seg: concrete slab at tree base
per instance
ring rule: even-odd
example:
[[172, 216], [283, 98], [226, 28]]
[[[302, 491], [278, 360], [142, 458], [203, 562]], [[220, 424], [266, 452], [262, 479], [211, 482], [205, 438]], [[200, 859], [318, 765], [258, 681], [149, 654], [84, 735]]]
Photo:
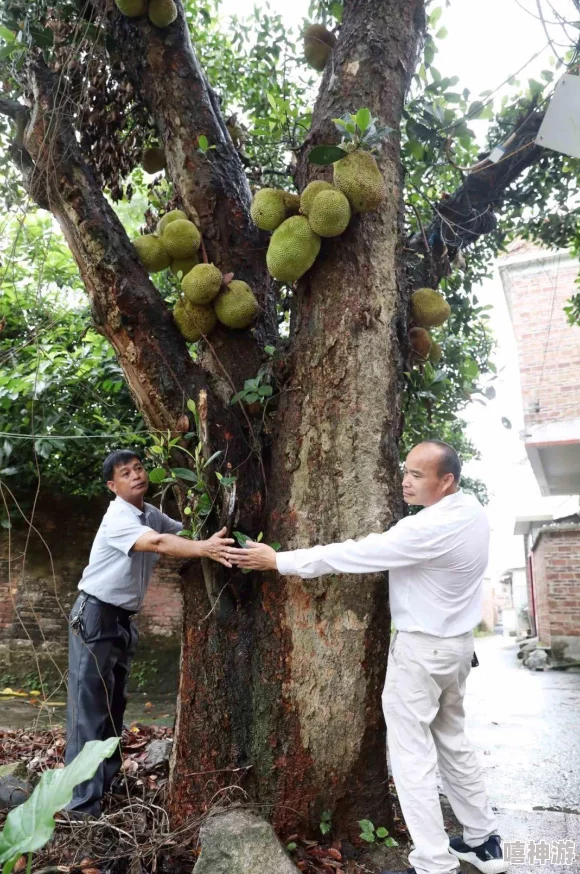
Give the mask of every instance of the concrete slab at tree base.
[[194, 874], [275, 874], [297, 874], [298, 870], [293, 864], [269, 823], [246, 810], [233, 808], [227, 811], [210, 816], [202, 828], [200, 835], [202, 850], [194, 869]]

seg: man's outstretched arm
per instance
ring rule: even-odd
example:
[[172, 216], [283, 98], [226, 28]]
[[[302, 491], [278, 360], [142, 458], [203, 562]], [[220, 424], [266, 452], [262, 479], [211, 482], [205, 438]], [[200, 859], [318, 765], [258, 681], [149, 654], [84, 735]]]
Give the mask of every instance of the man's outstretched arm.
[[228, 547], [236, 541], [225, 536], [227, 531], [225, 527], [206, 540], [191, 540], [169, 533], [157, 533], [151, 529], [137, 539], [132, 548], [136, 551], [151, 552], [184, 559], [199, 558], [209, 558], [228, 567], [232, 567], [227, 553]]
[[328, 545], [277, 553], [266, 544], [247, 541], [245, 549], [227, 549], [228, 560], [242, 568], [258, 570], [276, 570], [281, 574], [298, 575], [304, 578], [311, 578], [332, 573], [343, 573], [354, 574], [379, 572], [418, 564], [442, 552], [441, 534], [417, 522], [417, 517], [408, 517], [385, 532], [372, 534], [358, 541], [350, 540]]

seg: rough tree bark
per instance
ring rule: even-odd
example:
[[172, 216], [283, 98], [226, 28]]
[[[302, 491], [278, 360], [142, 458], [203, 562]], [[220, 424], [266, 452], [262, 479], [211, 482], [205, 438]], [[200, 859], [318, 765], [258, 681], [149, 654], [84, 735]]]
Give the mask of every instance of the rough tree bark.
[[[196, 365], [78, 148], [71, 120], [58, 107], [58, 82], [39, 59], [27, 67], [29, 109], [0, 98], [0, 111], [19, 121], [13, 153], [31, 198], [57, 216], [91, 298], [94, 322], [114, 346], [135, 401], [151, 429], [174, 429], [188, 398], [207, 392], [210, 449], [221, 449], [238, 476], [237, 526], [251, 535], [262, 530], [288, 548], [358, 536], [387, 527], [401, 512], [398, 469], [399, 403], [409, 289], [402, 253], [402, 176], [396, 135], [378, 157], [389, 195], [379, 213], [355, 218], [340, 241], [326, 240], [315, 266], [295, 290], [286, 373], [271, 451], [260, 460], [251, 430], [229, 407], [230, 377], [236, 387], [257, 370], [260, 347], [274, 332], [273, 298], [264, 263], [265, 241], [248, 222], [249, 191], [241, 165], [190, 42], [180, 2], [178, 22], [163, 31], [153, 28], [147, 20], [127, 21], [108, 4], [107, 28], [124, 59], [125, 71], [156, 122], [180, 204], [199, 224], [211, 259], [253, 284], [264, 311], [255, 333], [218, 331]], [[328, 809], [337, 833], [349, 831], [362, 816], [387, 823], [385, 742], [380, 703], [389, 632], [386, 576], [328, 577], [309, 582], [269, 575], [213, 574], [212, 590], [223, 592], [213, 611], [198, 568], [185, 582], [182, 664], [170, 802], [175, 822], [200, 811], [238, 782], [283, 831], [308, 828]], [[300, 189], [314, 176], [305, 156], [310, 145], [337, 141], [331, 118], [367, 105], [382, 123], [397, 129], [424, 26], [423, 0], [346, 0], [340, 38], [322, 79], [312, 129], [297, 168]], [[216, 148], [209, 160], [197, 152], [197, 137], [204, 133]]]

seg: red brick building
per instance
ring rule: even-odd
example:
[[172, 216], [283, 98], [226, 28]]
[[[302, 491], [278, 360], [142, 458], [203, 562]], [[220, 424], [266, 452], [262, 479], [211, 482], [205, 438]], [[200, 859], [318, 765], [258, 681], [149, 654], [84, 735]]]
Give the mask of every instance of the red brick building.
[[[0, 529], [0, 685], [20, 685], [40, 668], [43, 679], [53, 685], [61, 679], [67, 662], [68, 614], [77, 594], [77, 585], [88, 560], [92, 542], [108, 503], [108, 498], [88, 500], [84, 498], [41, 493], [37, 499], [31, 527], [24, 518], [16, 518], [10, 530]], [[164, 557], [159, 563], [150, 584], [139, 618], [140, 640], [133, 675], [142, 679], [148, 689], [158, 686], [164, 691], [171, 691], [177, 684], [181, 631], [182, 602], [178, 569], [182, 562]], [[24, 514], [30, 517], [34, 496], [19, 495]]]
[[[525, 427], [523, 437], [527, 454], [543, 496], [580, 495], [580, 327], [568, 323], [564, 309], [568, 300], [577, 290], [578, 262], [567, 253], [542, 250], [524, 244], [515, 248], [500, 264], [499, 269], [517, 344]], [[532, 628], [559, 659], [580, 659], [580, 515], [573, 514], [559, 519], [546, 515], [517, 519], [515, 533], [525, 537], [529, 600]]]

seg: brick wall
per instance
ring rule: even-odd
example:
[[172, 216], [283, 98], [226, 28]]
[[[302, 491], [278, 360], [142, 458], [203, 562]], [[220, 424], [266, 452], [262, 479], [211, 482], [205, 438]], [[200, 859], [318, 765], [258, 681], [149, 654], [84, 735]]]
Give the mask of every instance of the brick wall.
[[577, 652], [580, 648], [580, 526], [567, 529], [546, 528], [542, 530], [535, 544], [533, 555], [533, 564], [539, 637], [541, 641], [551, 646], [559, 658]]
[[509, 263], [500, 268], [518, 350], [523, 405], [526, 426], [580, 417], [580, 328], [568, 324], [563, 308], [570, 297], [578, 290], [575, 283], [578, 273], [578, 262], [564, 253], [549, 253], [536, 249], [527, 253], [533, 261], [517, 261], [519, 257], [525, 260], [526, 254], [511, 255]]
[[[32, 650], [44, 654], [66, 655], [68, 627], [67, 616], [77, 595], [77, 586], [83, 570], [87, 563], [93, 539], [108, 504], [108, 498], [88, 500], [76, 497], [41, 494], [34, 509], [33, 530], [23, 521], [16, 520], [11, 530], [0, 529], [0, 676], [21, 673], [21, 666], [33, 657]], [[158, 648], [165, 653], [163, 661], [167, 663], [167, 651], [173, 649], [177, 661], [180, 642], [181, 618], [180, 578], [177, 572], [180, 561], [162, 558], [157, 566], [140, 615], [141, 654]], [[33, 496], [20, 496], [27, 515], [31, 512]]]

